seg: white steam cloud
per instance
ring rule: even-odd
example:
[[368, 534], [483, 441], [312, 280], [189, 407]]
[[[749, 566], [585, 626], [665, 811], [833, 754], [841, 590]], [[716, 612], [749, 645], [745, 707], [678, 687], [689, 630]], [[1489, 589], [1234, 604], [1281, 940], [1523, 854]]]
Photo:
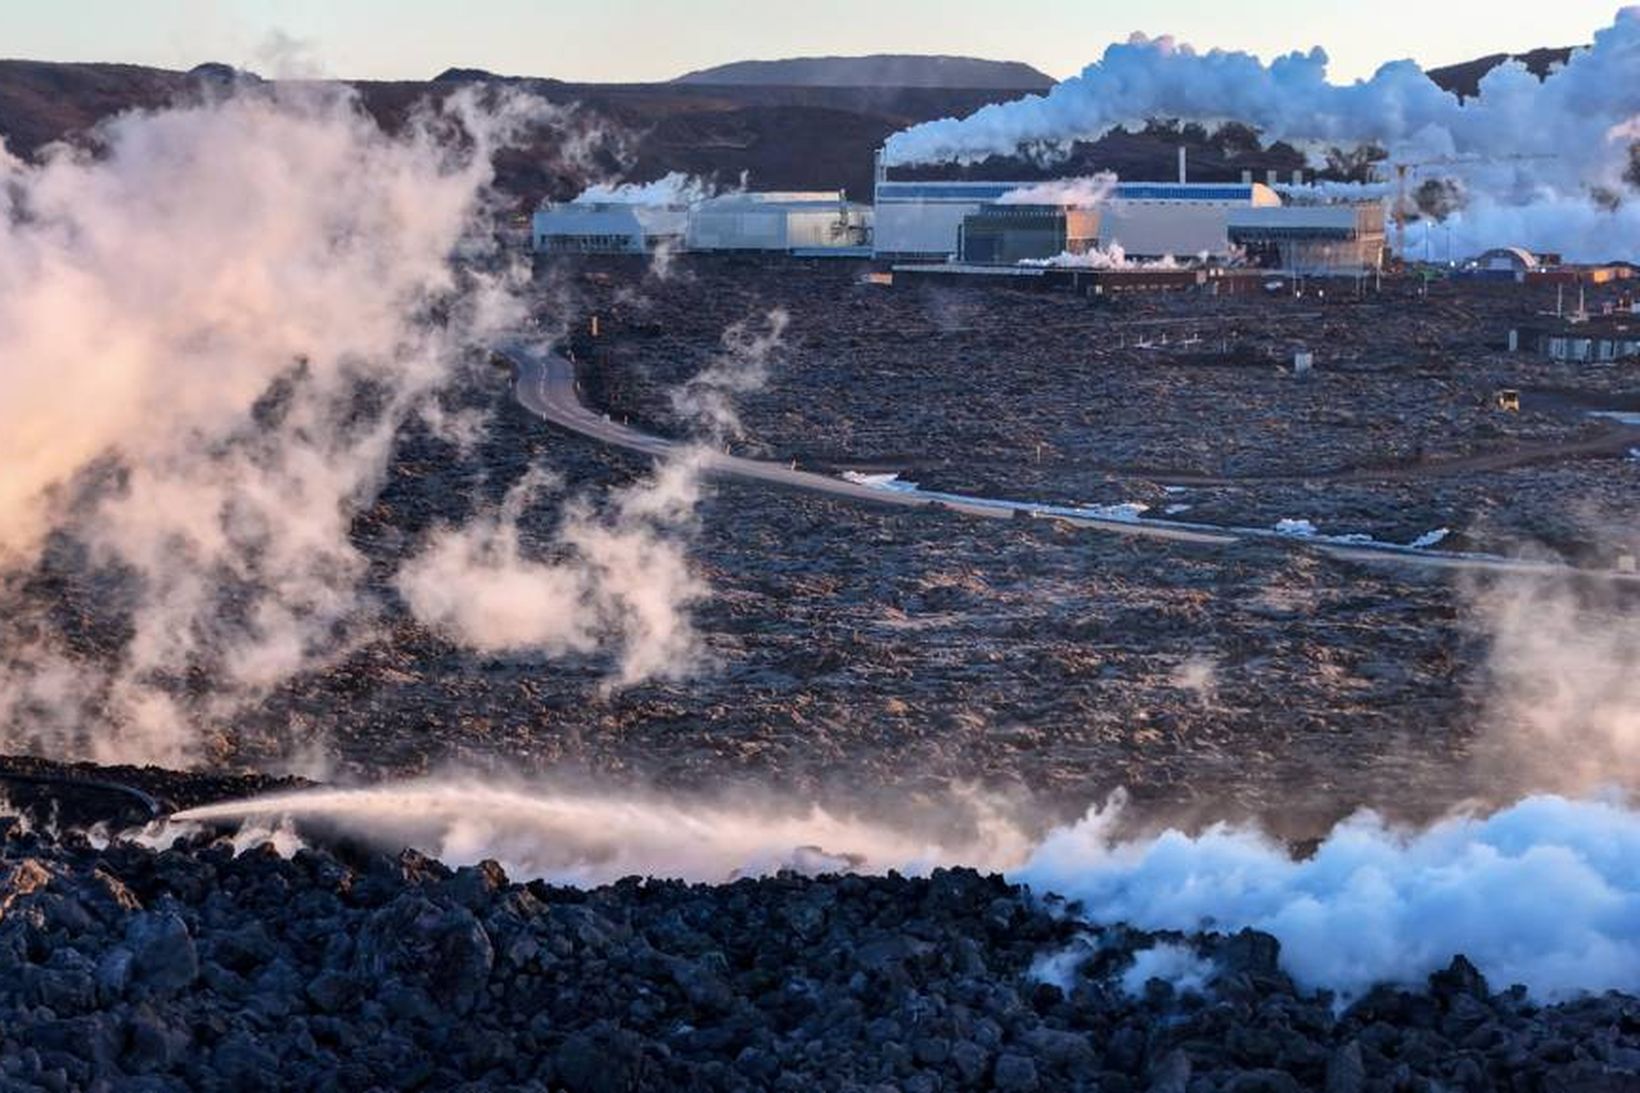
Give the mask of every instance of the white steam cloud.
[[967, 862], [996, 867], [1019, 858], [1027, 848], [1016, 830], [981, 811], [970, 838], [941, 841], [919, 837], [900, 826], [873, 823], [814, 807], [798, 810], [733, 803], [680, 803], [657, 798], [502, 788], [461, 781], [423, 781], [371, 788], [294, 793], [194, 809], [173, 817], [181, 822], [291, 817], [309, 824], [332, 825], [392, 848], [414, 846], [452, 864], [471, 864], [487, 858], [498, 860], [515, 877], [543, 877], [558, 883], [597, 885], [637, 874], [715, 883], [792, 868], [808, 872], [926, 870]]
[[701, 661], [697, 638], [689, 624], [688, 607], [706, 592], [690, 567], [679, 532], [692, 518], [701, 483], [696, 458], [689, 454], [666, 463], [655, 476], [616, 492], [601, 511], [582, 498], [569, 502], [545, 558], [530, 557], [521, 546], [520, 521], [528, 507], [553, 481], [534, 468], [510, 488], [498, 512], [482, 515], [461, 527], [441, 527], [397, 576], [397, 588], [417, 618], [465, 646], [493, 653], [588, 653], [611, 646], [620, 647], [618, 685], [659, 677], [680, 677]]
[[1505, 62], [1481, 79], [1479, 96], [1465, 102], [1439, 88], [1410, 60], [1385, 64], [1368, 80], [1338, 85], [1327, 80], [1327, 56], [1320, 48], [1279, 57], [1267, 65], [1247, 53], [1212, 50], [1202, 54], [1170, 38], [1137, 36], [1108, 48], [1100, 59], [1043, 94], [987, 106], [964, 118], [929, 121], [891, 136], [885, 148], [888, 163], [970, 162], [1021, 151], [1051, 158], [1079, 140], [1095, 140], [1114, 128], [1161, 117], [1211, 124], [1234, 121], [1256, 126], [1267, 141], [1285, 140], [1319, 151], [1377, 145], [1395, 161], [1474, 160], [1453, 167], [1464, 179], [1469, 204], [1448, 218], [1457, 246], [1469, 252], [1500, 244], [1518, 244], [1581, 258], [1628, 257], [1640, 243], [1640, 205], [1633, 197], [1631, 152], [1640, 131], [1640, 8], [1627, 8], [1585, 48], [1541, 82], [1518, 62]]
[[[78, 753], [180, 762], [197, 743], [189, 724], [214, 721], [300, 667], [334, 655], [350, 644], [363, 560], [347, 538], [350, 515], [378, 490], [396, 430], [450, 373], [462, 347], [516, 320], [509, 275], [456, 274], [446, 259], [481, 209], [494, 149], [543, 116], [534, 101], [459, 95], [415, 115], [398, 137], [384, 135], [349, 92], [323, 85], [297, 89], [247, 88], [185, 108], [118, 116], [97, 131], [95, 149], [53, 148], [39, 165], [0, 160], [0, 463], [0, 555], [13, 566], [31, 563], [49, 526], [67, 521], [97, 566], [122, 572], [135, 589], [121, 662], [106, 678], [44, 642], [12, 650], [0, 673], [0, 711], [28, 744], [46, 736]], [[221, 683], [183, 709], [171, 684], [205, 666]]]
[[679, 172], [670, 172], [661, 178], [647, 183], [596, 183], [585, 188], [572, 202], [580, 204], [602, 203], [607, 204], [654, 205], [686, 206], [716, 195], [718, 191], [709, 180]]
[[1338, 826], [1308, 859], [1294, 860], [1283, 846], [1253, 831], [1218, 825], [1195, 837], [1172, 831], [1152, 840], [1124, 842], [1113, 839], [1114, 812], [1094, 810], [1082, 822], [1051, 834], [1012, 878], [1086, 902], [1090, 918], [1151, 929], [1261, 929], [1281, 939], [1284, 968], [1301, 984], [1355, 995], [1380, 982], [1415, 984], [1462, 952], [1498, 987], [1521, 982], [1540, 998], [1557, 998], [1585, 990], [1640, 990], [1640, 883], [1631, 866], [1640, 850], [1640, 813], [1615, 804], [1536, 796], [1488, 817], [1447, 819], [1419, 833], [1400, 832], [1367, 813]]
[[672, 391], [672, 407], [675, 414], [687, 422], [704, 428], [711, 439], [718, 442], [744, 436], [744, 431], [735, 408], [735, 398], [762, 388], [767, 381], [771, 367], [785, 347], [784, 334], [789, 324], [789, 313], [781, 308], [774, 308], [755, 320], [742, 320], [725, 329], [722, 339], [722, 351], [713, 358], [706, 367]]
[[[231, 746], [225, 735], [235, 716], [296, 673], [324, 666], [370, 638], [381, 603], [365, 584], [367, 561], [350, 538], [354, 517], [377, 498], [401, 427], [420, 415], [433, 433], [469, 450], [482, 435], [482, 417], [440, 410], [434, 396], [464, 371], [467, 352], [516, 328], [524, 316], [522, 263], [451, 264], [488, 234], [492, 153], [531, 126], [562, 123], [564, 113], [527, 97], [466, 88], [386, 134], [344, 87], [241, 84], [190, 106], [118, 116], [94, 132], [89, 149], [53, 148], [35, 165], [0, 154], [0, 524], [0, 588], [14, 589], [43, 555], [68, 555], [108, 646], [88, 657], [21, 596], [0, 654], [0, 739], [6, 748], [104, 760], [194, 765]], [[572, 499], [541, 559], [520, 547], [517, 518], [541, 479], [530, 475], [500, 508], [463, 529], [442, 528], [398, 579], [411, 610], [477, 649], [563, 652], [618, 647], [617, 683], [684, 670], [696, 647], [682, 610], [700, 591], [667, 531], [686, 521], [696, 478], [685, 462], [596, 506]], [[289, 740], [293, 754], [311, 751], [313, 741]]]
[[1050, 205], [1083, 207], [1100, 205], [1109, 199], [1115, 192], [1118, 181], [1116, 174], [1106, 172], [1091, 176], [1048, 181], [1021, 187], [1007, 192], [997, 199], [997, 204]]
[[1149, 270], [1168, 271], [1182, 268], [1179, 262], [1169, 254], [1157, 259], [1133, 259], [1128, 257], [1125, 249], [1119, 242], [1103, 247], [1095, 246], [1079, 252], [1066, 251], [1044, 259], [1021, 259], [1019, 265], [1025, 266], [1055, 268], [1072, 268], [1096, 270]]

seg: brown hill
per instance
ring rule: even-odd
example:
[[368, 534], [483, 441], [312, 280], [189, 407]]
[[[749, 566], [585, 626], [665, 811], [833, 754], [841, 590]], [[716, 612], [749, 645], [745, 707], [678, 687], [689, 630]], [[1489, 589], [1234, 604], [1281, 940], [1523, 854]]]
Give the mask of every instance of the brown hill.
[[1428, 77], [1439, 86], [1464, 98], [1476, 96], [1481, 79], [1494, 68], [1508, 60], [1524, 61], [1529, 71], [1543, 79], [1554, 65], [1563, 64], [1567, 61], [1574, 47], [1545, 47], [1518, 54], [1497, 53], [1469, 61], [1427, 70]]
[[0, 133], [13, 153], [27, 156], [43, 144], [87, 128], [103, 118], [126, 109], [165, 105], [192, 85], [186, 73], [121, 64], [39, 62], [23, 60], [0, 60]]
[[[858, 196], [870, 194], [873, 152], [890, 133], [922, 120], [969, 113], [988, 103], [1017, 97], [1017, 89], [853, 87], [662, 84], [574, 84], [548, 79], [510, 78], [503, 80], [559, 104], [578, 103], [580, 123], [606, 133], [611, 150], [601, 169], [636, 179], [655, 178], [675, 169], [734, 181], [745, 171], [752, 186], [766, 188], [846, 188]], [[134, 66], [0, 60], [0, 133], [13, 153], [28, 157], [49, 142], [71, 136], [124, 109], [160, 106], [187, 98], [201, 81], [222, 79], [216, 69], [200, 75]], [[553, 139], [544, 139], [506, 155], [499, 164], [502, 187], [528, 206], [545, 197], [571, 197], [587, 181], [584, 168], [562, 163]], [[397, 125], [417, 99], [442, 97], [467, 81], [501, 79], [476, 70], [450, 70], [433, 81], [354, 82], [366, 108], [388, 128]]]
[[1010, 89], [1026, 91], [1044, 91], [1056, 81], [1022, 62], [984, 60], [973, 57], [881, 54], [857, 57], [821, 57], [742, 61], [691, 72], [674, 79], [674, 83], [720, 85]]

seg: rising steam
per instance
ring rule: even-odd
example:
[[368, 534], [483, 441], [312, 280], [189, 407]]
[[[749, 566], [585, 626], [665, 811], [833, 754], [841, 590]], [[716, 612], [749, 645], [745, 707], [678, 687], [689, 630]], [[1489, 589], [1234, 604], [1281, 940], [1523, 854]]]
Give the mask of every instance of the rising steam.
[[1381, 147], [1394, 161], [1469, 160], [1448, 169], [1463, 174], [1466, 207], [1443, 207], [1458, 241], [1472, 252], [1491, 245], [1520, 244], [1586, 258], [1628, 257], [1640, 242], [1640, 210], [1633, 197], [1633, 149], [1640, 132], [1640, 8], [1626, 8], [1581, 51], [1541, 82], [1519, 62], [1505, 62], [1482, 78], [1479, 95], [1466, 103], [1438, 87], [1410, 60], [1385, 64], [1368, 80], [1338, 85], [1327, 80], [1327, 56], [1320, 48], [1279, 57], [1267, 65], [1247, 53], [1212, 50], [1201, 54], [1171, 38], [1135, 35], [1045, 94], [987, 106], [964, 118], [929, 121], [893, 135], [885, 147], [889, 163], [972, 162], [1022, 151], [1049, 159], [1068, 150], [1072, 142], [1096, 140], [1116, 127], [1163, 117], [1212, 125], [1233, 121], [1255, 126], [1266, 141], [1285, 140], [1311, 149], [1319, 157], [1332, 148]]
[[1103, 203], [1114, 194], [1118, 181], [1116, 174], [1106, 172], [1091, 176], [1048, 181], [1020, 187], [1007, 192], [997, 199], [997, 205], [1031, 205], [1040, 204], [1094, 207]]
[[722, 335], [722, 350], [700, 371], [672, 392], [672, 407], [675, 415], [687, 423], [704, 431], [706, 437], [716, 444], [745, 434], [734, 404], [737, 397], [761, 389], [767, 381], [771, 367], [785, 347], [784, 334], [789, 322], [789, 312], [775, 307], [760, 317], [731, 324]]
[[671, 172], [658, 179], [645, 183], [620, 183], [602, 182], [587, 186], [572, 202], [579, 204], [624, 204], [648, 206], [687, 206], [714, 196], [720, 191], [710, 180], [679, 172]]
[[[350, 537], [354, 516], [377, 498], [400, 429], [413, 419], [466, 448], [481, 436], [481, 420], [440, 410], [434, 396], [465, 370], [465, 355], [521, 322], [527, 271], [493, 253], [458, 267], [450, 255], [484, 251], [492, 153], [533, 126], [558, 124], [561, 113], [529, 97], [468, 88], [417, 112], [393, 135], [382, 131], [344, 87], [235, 86], [189, 106], [118, 116], [94, 132], [85, 148], [55, 147], [34, 165], [0, 154], [0, 555], [0, 574], [16, 602], [0, 653], [0, 737], [7, 747], [111, 761], [200, 762], [236, 714], [297, 672], [324, 666], [370, 638], [382, 604], [365, 587], [366, 561]], [[467, 529], [443, 529], [400, 577], [409, 604], [452, 637], [481, 649], [585, 650], [607, 641], [620, 651], [619, 682], [680, 670], [694, 647], [680, 609], [697, 593], [677, 550], [663, 539], [691, 495], [676, 473], [597, 505], [569, 503], [554, 548], [570, 555], [561, 565], [527, 559], [517, 540], [516, 519], [537, 478]], [[90, 657], [44, 608], [16, 590], [43, 555], [80, 572], [71, 606], [117, 643]]]
[[620, 490], [600, 510], [583, 498], [570, 501], [552, 544], [557, 558], [530, 557], [522, 547], [519, 523], [526, 509], [551, 483], [549, 476], [534, 468], [510, 488], [498, 511], [482, 515], [461, 527], [443, 527], [433, 534], [422, 552], [401, 568], [396, 584], [415, 617], [466, 646], [491, 653], [588, 653], [612, 644], [620, 649], [617, 684], [629, 684], [653, 677], [680, 677], [701, 660], [697, 640], [688, 620], [687, 607], [704, 594], [704, 587], [691, 570], [678, 532], [692, 519], [701, 483], [696, 457], [688, 454], [668, 462], [655, 477]]
[[[295, 91], [249, 88], [180, 109], [118, 116], [98, 131], [92, 149], [54, 148], [39, 165], [3, 162], [6, 213], [0, 226], [0, 458], [0, 551], [14, 566], [30, 563], [50, 525], [68, 526], [96, 568], [123, 576], [129, 595], [130, 636], [111, 675], [68, 664], [48, 640], [11, 652], [0, 692], [1, 712], [36, 744], [45, 736], [84, 754], [185, 761], [193, 743], [187, 724], [214, 720], [301, 667], [337, 654], [352, 641], [362, 558], [347, 539], [350, 514], [378, 490], [396, 430], [449, 374], [462, 346], [516, 320], [508, 275], [455, 274], [447, 258], [482, 206], [493, 150], [540, 116], [526, 99], [481, 103], [470, 93], [416, 115], [397, 138], [383, 134], [348, 92], [322, 85]], [[183, 700], [169, 682], [204, 668], [220, 682], [207, 695]]]

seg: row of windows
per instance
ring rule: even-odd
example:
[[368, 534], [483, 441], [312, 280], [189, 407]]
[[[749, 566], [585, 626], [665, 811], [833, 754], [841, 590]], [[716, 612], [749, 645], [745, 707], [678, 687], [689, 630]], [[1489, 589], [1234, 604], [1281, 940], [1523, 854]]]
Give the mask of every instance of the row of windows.
[[580, 252], [596, 253], [614, 251], [626, 251], [635, 249], [630, 235], [622, 234], [551, 234], [538, 237], [538, 249], [553, 251]]
[[627, 233], [595, 233], [581, 234], [553, 233], [538, 236], [536, 240], [537, 250], [588, 253], [636, 252], [642, 249], [653, 250], [663, 246], [677, 247], [683, 245], [682, 235], [645, 235], [641, 244]]

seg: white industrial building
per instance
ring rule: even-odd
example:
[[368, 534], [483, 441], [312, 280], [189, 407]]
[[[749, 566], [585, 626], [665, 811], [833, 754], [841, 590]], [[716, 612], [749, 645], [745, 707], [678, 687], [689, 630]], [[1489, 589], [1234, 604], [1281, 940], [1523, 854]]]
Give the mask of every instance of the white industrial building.
[[[1109, 251], [1118, 248], [1130, 259], [1247, 257], [1256, 263], [1304, 273], [1356, 273], [1380, 266], [1384, 241], [1384, 209], [1377, 203], [1314, 205], [1285, 204], [1272, 185], [1254, 182], [1248, 174], [1238, 183], [1191, 183], [1183, 181], [1184, 165], [1181, 157], [1181, 182], [1115, 182], [1091, 204], [1079, 207], [1097, 217], [1090, 245]], [[985, 210], [995, 213], [1006, 195], [1029, 189], [1038, 193], [1026, 195], [1033, 205], [1045, 207], [1042, 196], [1052, 185], [1018, 181], [891, 181], [879, 167], [875, 198], [874, 257], [899, 261], [947, 261], [961, 253], [965, 226]]]
[[735, 193], [684, 204], [647, 204], [631, 202], [571, 202], [546, 204], [532, 216], [532, 241], [535, 250], [542, 253], [645, 254], [664, 248], [697, 251], [757, 251], [814, 255], [853, 254], [868, 256], [872, 227], [872, 208], [847, 201], [844, 191]]
[[[1259, 183], [1116, 183], [1098, 207], [1100, 215], [1098, 245], [1106, 250], [1119, 245], [1130, 257], [1191, 257], [1203, 253], [1222, 255], [1228, 251], [1228, 222], [1234, 213], [1254, 207], [1279, 207], [1282, 201], [1273, 189]], [[956, 254], [963, 221], [1008, 194], [1037, 184], [1016, 181], [910, 182], [880, 180], [877, 185], [873, 252], [882, 259], [940, 260]]]
[[532, 238], [535, 251], [543, 253], [618, 253], [645, 254], [664, 248], [681, 248], [684, 244], [688, 230], [689, 206], [611, 202], [566, 202], [545, 204], [532, 217]]
[[870, 243], [873, 211], [867, 206], [848, 202], [844, 191], [747, 193], [725, 194], [698, 202], [688, 211], [687, 246], [690, 251], [770, 251], [799, 252], [862, 248]]
[[1286, 205], [1237, 210], [1228, 222], [1229, 243], [1240, 248], [1249, 259], [1299, 274], [1357, 274], [1380, 268], [1386, 240], [1384, 207], [1379, 201], [1309, 205]]

